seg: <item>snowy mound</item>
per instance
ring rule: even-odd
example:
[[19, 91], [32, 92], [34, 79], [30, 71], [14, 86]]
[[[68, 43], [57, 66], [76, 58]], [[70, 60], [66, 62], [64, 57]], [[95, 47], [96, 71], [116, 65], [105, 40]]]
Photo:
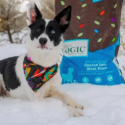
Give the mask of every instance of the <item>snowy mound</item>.
[[[69, 118], [67, 109], [63, 106], [62, 102], [59, 101], [51, 98], [47, 99], [46, 99], [42, 102], [31, 102], [28, 100], [24, 100], [8, 98], [0, 98], [0, 125], [125, 125], [125, 85], [113, 86], [109, 87], [105, 86], [98, 86], [87, 84], [83, 85], [74, 84], [70, 85], [65, 85], [61, 86], [62, 91], [64, 91], [72, 96], [78, 103], [82, 104], [85, 108], [83, 111], [84, 116], [83, 117], [75, 118]], [[13, 56], [17, 56], [25, 52], [26, 52], [25, 45], [16, 45], [14, 44], [12, 45], [9, 44], [5, 46], [0, 46], [0, 59], [2, 59]]]
[[68, 112], [67, 110], [60, 101], [51, 98], [47, 99], [42, 102], [31, 102], [27, 100], [14, 99], [8, 98], [0, 98], [0, 121], [1, 125], [27, 125], [25, 124], [32, 125], [83, 125], [125, 125], [125, 85], [116, 86], [108, 87], [101, 86], [87, 85], [89, 84], [83, 85], [79, 85], [75, 84], [77, 85], [65, 85], [61, 87], [63, 91], [67, 92], [69, 94], [78, 102], [84, 105], [85, 109], [83, 111], [84, 116], [83, 117], [75, 118], [69, 118], [68, 116]]

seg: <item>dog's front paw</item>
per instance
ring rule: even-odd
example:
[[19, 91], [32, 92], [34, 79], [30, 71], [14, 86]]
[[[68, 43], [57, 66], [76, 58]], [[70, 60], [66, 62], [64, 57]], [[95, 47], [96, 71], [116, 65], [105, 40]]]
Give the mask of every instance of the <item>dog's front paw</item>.
[[72, 117], [78, 117], [83, 116], [82, 110], [78, 109], [68, 106], [69, 116]]
[[78, 108], [83, 110], [85, 108], [81, 105], [76, 103], [75, 101], [71, 100], [68, 102], [68, 106], [75, 107], [73, 108]]

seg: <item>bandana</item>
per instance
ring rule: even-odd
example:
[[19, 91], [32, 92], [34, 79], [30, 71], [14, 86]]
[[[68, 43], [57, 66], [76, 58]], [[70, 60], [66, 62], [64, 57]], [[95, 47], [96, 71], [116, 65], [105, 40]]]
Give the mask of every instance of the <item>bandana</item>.
[[24, 59], [23, 66], [24, 74], [27, 82], [30, 87], [35, 93], [38, 92], [38, 91], [42, 86], [43, 85], [48, 81], [57, 73], [58, 69], [58, 64], [56, 64], [51, 67], [43, 67], [36, 64], [32, 62], [32, 61], [27, 55]]

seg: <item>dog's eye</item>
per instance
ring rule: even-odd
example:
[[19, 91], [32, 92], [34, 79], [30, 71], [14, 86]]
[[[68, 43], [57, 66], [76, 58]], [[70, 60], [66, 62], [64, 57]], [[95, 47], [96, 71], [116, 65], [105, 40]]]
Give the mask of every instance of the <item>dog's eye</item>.
[[54, 34], [56, 33], [55, 30], [52, 30], [51, 33]]
[[39, 28], [36, 30], [37, 32], [38, 33], [42, 30]]

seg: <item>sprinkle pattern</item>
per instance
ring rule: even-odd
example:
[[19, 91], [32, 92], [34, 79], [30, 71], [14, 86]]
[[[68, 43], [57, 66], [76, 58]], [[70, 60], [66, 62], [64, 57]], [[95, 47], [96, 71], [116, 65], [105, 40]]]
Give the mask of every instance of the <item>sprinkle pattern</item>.
[[[95, 25], [98, 26], [99, 26], [98, 29], [94, 29], [94, 32], [97, 34], [101, 33], [99, 31], [100, 25], [101, 27], [101, 21], [104, 20], [100, 17], [103, 17], [103, 19], [106, 12], [107, 11], [103, 8], [98, 11], [100, 11], [99, 14], [99, 18], [98, 16], [97, 20], [94, 21]], [[114, 17], [112, 17], [110, 18], [112, 22], [111, 25], [114, 29], [116, 26], [115, 21], [116, 23], [116, 18]], [[85, 1], [83, 0], [78, 0], [81, 2], [82, 2], [81, 8], [82, 7], [83, 8], [82, 12], [84, 12], [84, 11], [87, 6], [87, 4], [83, 2]], [[84, 22], [80, 24], [79, 24], [78, 28], [81, 29], [85, 27], [86, 26]], [[67, 6], [65, 2], [66, 1], [61, 0], [61, 5], [64, 6], [65, 9]], [[79, 20], [80, 20], [85, 16], [83, 15], [80, 16], [80, 14], [75, 17]], [[76, 37], [82, 37], [84, 33], [82, 32], [78, 33], [78, 36]], [[115, 10], [117, 8], [117, 3], [112, 6]], [[103, 39], [101, 38], [100, 38], [96, 41], [99, 42], [97, 43], [102, 42]], [[95, 0], [92, 2], [99, 2], [103, 0], [101, 0]], [[112, 38], [112, 42], [115, 42], [116, 40], [116, 38]]]
[[105, 12], [105, 10], [104, 10], [100, 12], [100, 16], [102, 16]]
[[63, 1], [61, 1], [61, 5], [63, 5], [64, 7], [65, 3], [64, 1]]
[[78, 27], [81, 28], [82, 28], [86, 25], [84, 24], [82, 24]]
[[114, 9], [117, 8], [117, 4], [115, 4], [114, 7]]
[[115, 24], [111, 24], [112, 27], [115, 27]]
[[98, 40], [99, 44], [102, 40], [102, 38], [99, 38]]
[[88, 4], [83, 4], [82, 7], [86, 7], [87, 5]]
[[112, 42], [115, 42], [116, 38], [114, 38], [113, 37]]
[[81, 17], [79, 16], [77, 16], [77, 19], [81, 19]]
[[95, 21], [93, 22], [97, 25], [100, 25], [100, 22], [99, 21]]
[[79, 37], [83, 36], [83, 33], [79, 33], [78, 36]]
[[99, 33], [99, 30], [95, 29], [94, 28], [95, 33]]
[[110, 19], [114, 22], [115, 22], [115, 18], [113, 17]]

